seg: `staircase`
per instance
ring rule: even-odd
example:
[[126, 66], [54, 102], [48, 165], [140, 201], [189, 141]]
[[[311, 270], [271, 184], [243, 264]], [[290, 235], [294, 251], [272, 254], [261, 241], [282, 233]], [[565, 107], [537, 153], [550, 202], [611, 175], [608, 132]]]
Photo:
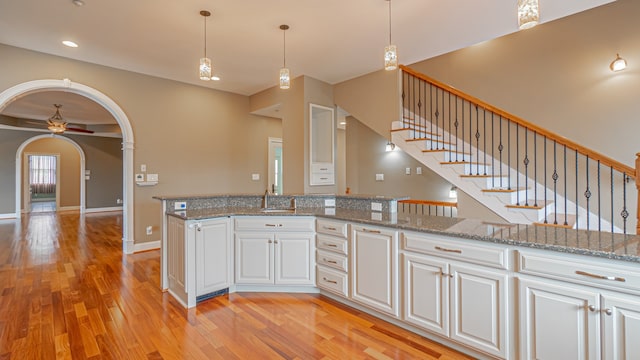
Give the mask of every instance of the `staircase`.
[[630, 206], [636, 208], [635, 188], [631, 182], [636, 173], [634, 169], [530, 123], [406, 67], [402, 67], [402, 120], [392, 123], [392, 141], [406, 152], [507, 221], [513, 223], [625, 233], [634, 227], [629, 225]]

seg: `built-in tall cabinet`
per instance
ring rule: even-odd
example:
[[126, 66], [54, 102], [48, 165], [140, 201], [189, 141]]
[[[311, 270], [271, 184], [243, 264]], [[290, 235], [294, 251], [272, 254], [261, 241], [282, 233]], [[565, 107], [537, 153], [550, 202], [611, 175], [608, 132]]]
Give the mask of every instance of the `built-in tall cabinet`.
[[315, 264], [313, 256], [315, 249], [314, 239], [315, 225], [315, 219], [311, 217], [277, 216], [253, 216], [249, 217], [236, 217], [235, 222], [235, 283], [239, 285], [315, 285]]

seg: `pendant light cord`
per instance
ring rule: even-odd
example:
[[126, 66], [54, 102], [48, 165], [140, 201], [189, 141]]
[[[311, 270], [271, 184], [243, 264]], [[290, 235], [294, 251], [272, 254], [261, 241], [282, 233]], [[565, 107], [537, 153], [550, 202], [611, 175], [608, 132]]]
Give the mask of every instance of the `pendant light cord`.
[[206, 52], [207, 54], [207, 39], [206, 22], [207, 18], [206, 16], [202, 16], [204, 17], [204, 55], [205, 59], [207, 57]]
[[391, 30], [391, 0], [387, 0], [389, 3], [389, 45], [393, 44], [392, 43]]
[[283, 29], [283, 68], [286, 68], [286, 29]]

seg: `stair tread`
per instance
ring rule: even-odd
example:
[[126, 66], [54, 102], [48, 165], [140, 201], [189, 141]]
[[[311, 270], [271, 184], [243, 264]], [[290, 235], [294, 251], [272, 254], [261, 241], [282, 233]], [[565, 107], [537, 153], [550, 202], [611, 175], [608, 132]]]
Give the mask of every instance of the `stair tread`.
[[[537, 201], [533, 199], [530, 199], [525, 202], [520, 204], [521, 205], [513, 204], [506, 205], [507, 208], [529, 209], [536, 209], [538, 210], [543, 208], [551, 204], [553, 204], [553, 201], [549, 200], [545, 202], [544, 200], [539, 200]], [[527, 204], [529, 205], [524, 205]]]
[[[566, 214], [566, 220], [567, 224], [565, 226], [565, 214], [559, 214], [553, 213], [546, 216], [547, 223], [543, 223], [545, 221], [535, 222], [534, 225], [543, 226], [547, 226], [565, 228], [571, 228], [575, 225], [576, 215], [572, 214]], [[557, 224], [553, 223], [557, 220]]]
[[[409, 139], [404, 140], [408, 142], [423, 141], [431, 141], [448, 144], [453, 144], [451, 143], [443, 140], [431, 138], [412, 138], [410, 139]], [[439, 137], [441, 136], [439, 135], [435, 135]]]
[[505, 175], [501, 175], [503, 176], [492, 174], [463, 174], [459, 176], [462, 178], [506, 178], [509, 176]]
[[513, 187], [515, 188], [496, 188], [486, 189], [482, 189], [483, 192], [488, 192], [507, 193], [519, 191], [522, 191], [530, 188], [525, 187], [518, 187], [520, 188]]
[[452, 165], [467, 164], [476, 165], [489, 166], [489, 164], [476, 162], [473, 162], [462, 160], [458, 161], [450, 161], [440, 162], [441, 165]]

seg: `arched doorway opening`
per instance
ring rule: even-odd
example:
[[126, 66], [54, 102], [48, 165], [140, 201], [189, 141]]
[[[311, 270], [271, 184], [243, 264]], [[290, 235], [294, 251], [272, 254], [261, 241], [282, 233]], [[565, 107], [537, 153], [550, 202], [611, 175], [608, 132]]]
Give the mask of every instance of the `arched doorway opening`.
[[[134, 228], [133, 189], [134, 185], [133, 178], [133, 156], [134, 140], [133, 131], [128, 118], [122, 109], [110, 98], [98, 90], [82, 84], [75, 83], [68, 79], [58, 80], [35, 80], [19, 84], [0, 92], [0, 112], [10, 103], [17, 98], [33, 93], [45, 91], [63, 91], [78, 94], [94, 101], [106, 109], [116, 120], [122, 130], [123, 173], [123, 253], [133, 253], [134, 245]], [[16, 205], [16, 216], [20, 218], [20, 206]], [[16, 182], [16, 192], [19, 192], [20, 184]]]
[[[31, 144], [38, 141], [51, 138], [51, 135], [39, 135], [28, 139], [21, 144], [16, 153], [16, 208], [18, 213], [22, 207], [26, 210], [26, 199], [27, 195], [24, 190], [25, 186], [25, 174], [23, 166], [25, 162], [23, 157], [25, 149]], [[81, 213], [84, 213], [86, 206], [86, 194], [84, 176], [86, 167], [85, 162], [85, 155], [83, 149], [74, 141], [66, 137], [58, 136], [54, 139], [67, 142], [75, 148], [79, 156], [79, 169], [78, 173], [79, 179], [79, 208]]]

